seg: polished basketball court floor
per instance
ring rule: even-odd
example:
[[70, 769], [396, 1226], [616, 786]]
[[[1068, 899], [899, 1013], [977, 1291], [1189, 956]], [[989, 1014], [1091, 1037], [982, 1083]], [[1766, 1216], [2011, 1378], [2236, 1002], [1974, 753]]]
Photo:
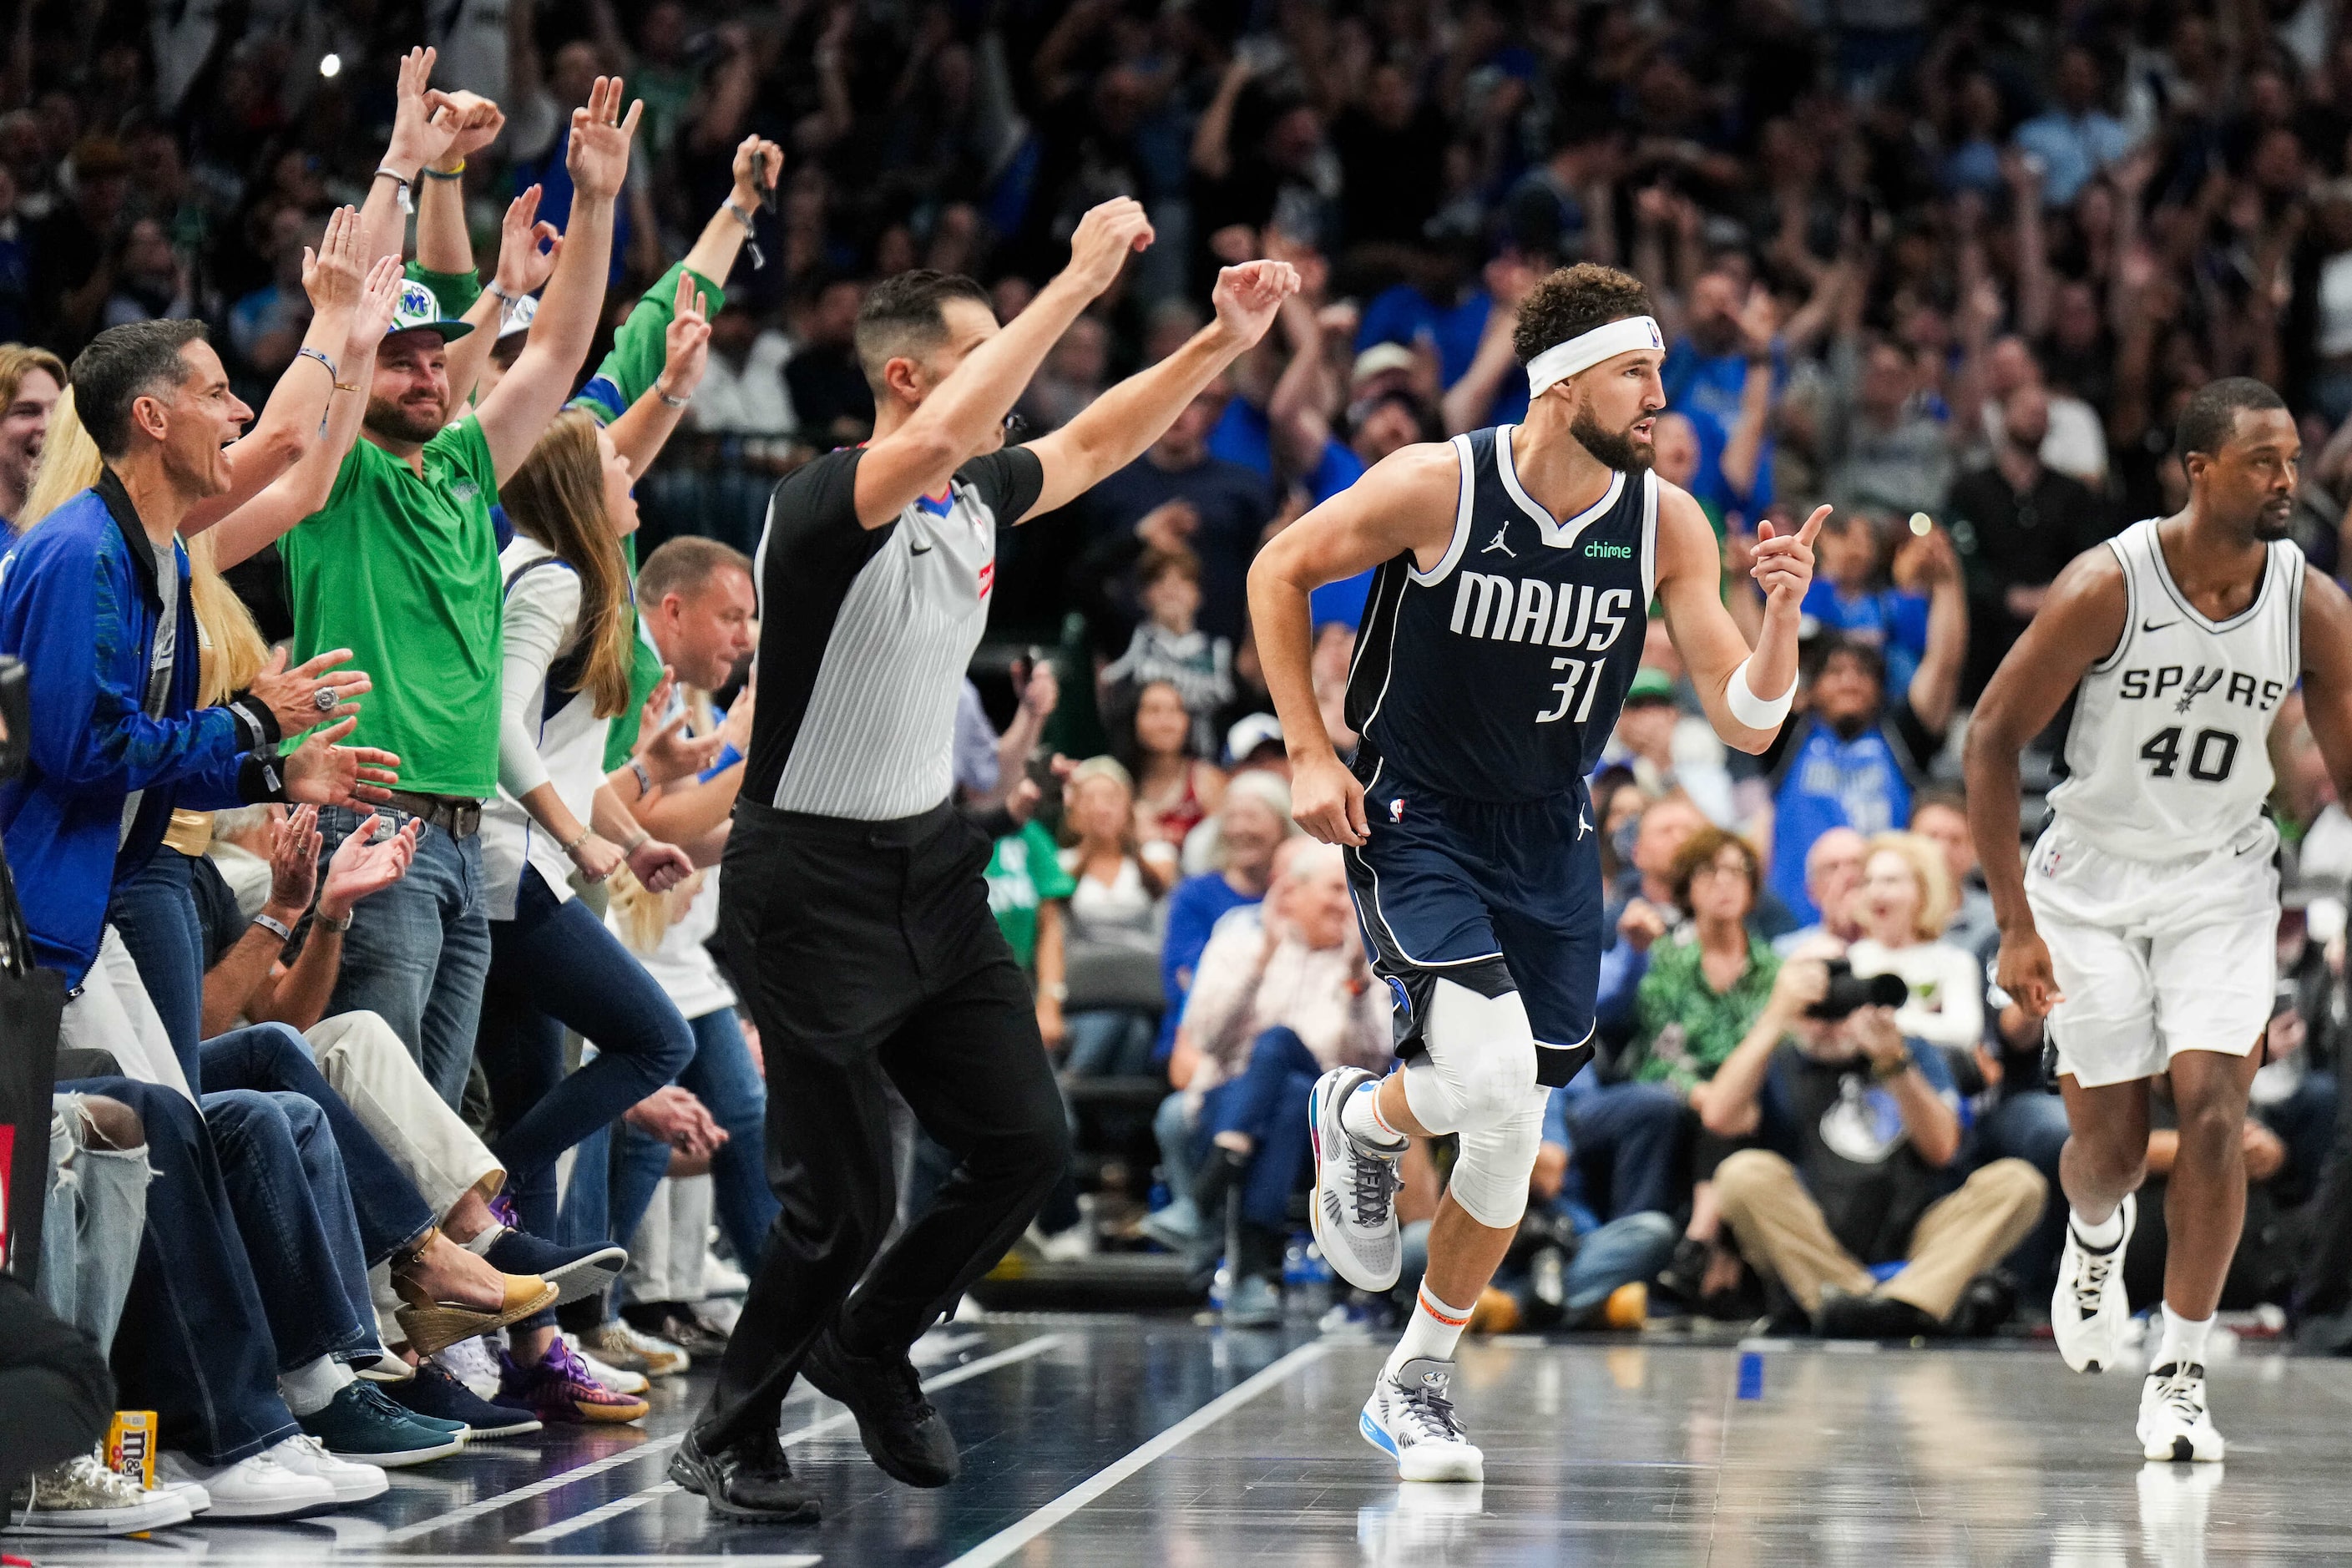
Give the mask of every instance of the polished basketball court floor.
[[703, 1389], [697, 1377], [661, 1384], [643, 1428], [552, 1431], [404, 1472], [375, 1503], [313, 1522], [181, 1528], [139, 1542], [11, 1542], [46, 1564], [201, 1559], [205, 1564], [450, 1564], [516, 1560], [653, 1568], [785, 1568], [816, 1564], [915, 1568], [1398, 1564], [2048, 1564], [2050, 1568], [2352, 1562], [2352, 1363], [2247, 1353], [2215, 1367], [2214, 1407], [2233, 1448], [2227, 1467], [2143, 1466], [2130, 1435], [2137, 1378], [2069, 1375], [2046, 1343], [1988, 1348], [1766, 1347], [1743, 1389], [1739, 1347], [1674, 1341], [1506, 1339], [1465, 1346], [1456, 1402], [1487, 1457], [1484, 1487], [1402, 1486], [1354, 1424], [1386, 1342], [1292, 1331], [1225, 1334], [1181, 1320], [1075, 1316], [1006, 1319], [940, 1331], [920, 1348], [933, 1399], [961, 1436], [965, 1474], [954, 1487], [926, 1494], [896, 1485], [869, 1466], [840, 1406], [802, 1392], [787, 1405], [782, 1431], [795, 1467], [823, 1489], [823, 1524], [773, 1528], [722, 1523], [664, 1479], [669, 1448]]

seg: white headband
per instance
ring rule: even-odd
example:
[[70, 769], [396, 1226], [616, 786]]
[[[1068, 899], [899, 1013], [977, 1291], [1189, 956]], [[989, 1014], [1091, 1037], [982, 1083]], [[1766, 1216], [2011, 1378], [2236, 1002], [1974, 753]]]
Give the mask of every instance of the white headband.
[[1663, 339], [1657, 322], [1648, 315], [1613, 321], [1541, 352], [1527, 366], [1530, 399], [1540, 396], [1553, 385], [1600, 363], [1629, 352], [1664, 349]]

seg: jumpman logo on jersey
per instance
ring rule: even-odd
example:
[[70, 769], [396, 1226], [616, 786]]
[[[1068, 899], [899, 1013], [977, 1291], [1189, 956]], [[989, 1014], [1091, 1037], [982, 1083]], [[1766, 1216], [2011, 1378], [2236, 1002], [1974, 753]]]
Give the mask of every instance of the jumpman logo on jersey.
[[1591, 831], [1591, 826], [1584, 807], [1580, 805], [1579, 822], [1579, 840]]
[[1516, 553], [1507, 543], [1507, 527], [1498, 528], [1493, 540], [1482, 550], [1481, 553], [1489, 553], [1499, 551], [1510, 558], [1516, 559]]

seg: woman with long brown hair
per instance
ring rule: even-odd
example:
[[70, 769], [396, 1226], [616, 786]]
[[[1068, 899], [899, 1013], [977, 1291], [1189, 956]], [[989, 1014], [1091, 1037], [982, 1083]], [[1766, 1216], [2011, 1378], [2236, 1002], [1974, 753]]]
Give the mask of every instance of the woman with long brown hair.
[[[694, 1055], [694, 1035], [667, 994], [573, 889], [603, 882], [629, 859], [661, 888], [692, 869], [682, 852], [636, 839], [616, 847], [593, 825], [627, 819], [609, 800], [599, 813], [608, 723], [628, 703], [632, 640], [628, 574], [618, 540], [637, 526], [630, 466], [587, 413], [574, 408], [559, 415], [499, 495], [517, 535], [500, 556], [506, 586], [499, 795], [484, 806], [480, 832], [492, 950], [476, 1040], [503, 1132], [491, 1152], [509, 1170], [508, 1193], [524, 1231], [552, 1236], [557, 1226], [556, 1160], [673, 1079]], [[649, 1407], [599, 1384], [557, 1335], [551, 1318], [516, 1325], [502, 1369], [503, 1391], [549, 1422], [633, 1421]], [[562, 1037], [567, 1026], [594, 1045], [594, 1055], [567, 1077]]]

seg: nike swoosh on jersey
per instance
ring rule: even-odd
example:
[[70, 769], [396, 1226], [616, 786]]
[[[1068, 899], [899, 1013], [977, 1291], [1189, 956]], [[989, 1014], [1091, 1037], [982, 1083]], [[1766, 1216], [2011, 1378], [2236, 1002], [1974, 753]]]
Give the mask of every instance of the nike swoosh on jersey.
[[2144, 622], [2141, 627], [2142, 634], [2151, 634], [2180, 623], [2176, 622], [2154, 623]]

